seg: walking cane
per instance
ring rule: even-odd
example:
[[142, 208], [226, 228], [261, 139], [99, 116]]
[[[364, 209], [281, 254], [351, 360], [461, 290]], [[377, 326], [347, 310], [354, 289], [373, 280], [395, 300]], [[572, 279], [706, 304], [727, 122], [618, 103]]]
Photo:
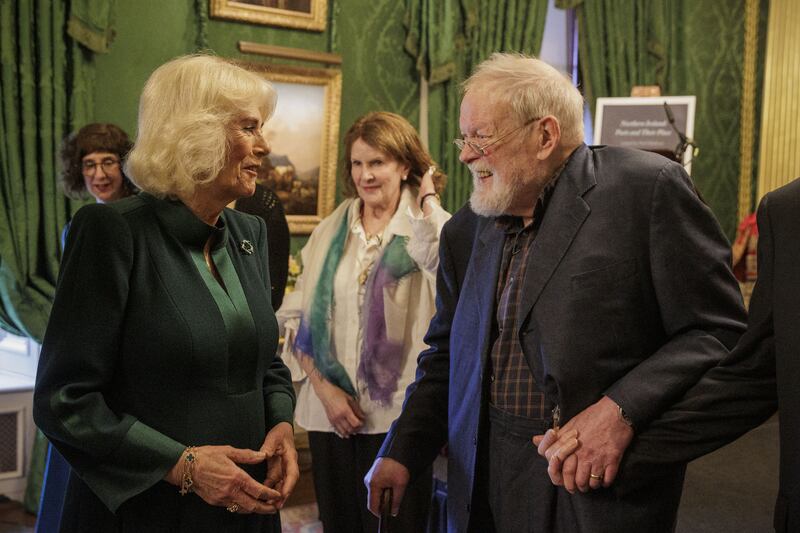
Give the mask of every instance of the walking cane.
[[392, 488], [384, 488], [381, 494], [379, 526], [379, 533], [389, 533], [389, 519], [391, 515], [393, 494]]

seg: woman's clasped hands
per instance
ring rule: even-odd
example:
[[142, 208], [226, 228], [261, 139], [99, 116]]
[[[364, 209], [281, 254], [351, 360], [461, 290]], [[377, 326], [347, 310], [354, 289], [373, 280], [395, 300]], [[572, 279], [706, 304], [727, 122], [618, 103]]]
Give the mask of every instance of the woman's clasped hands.
[[[292, 426], [285, 422], [278, 424], [268, 433], [260, 450], [241, 449], [230, 446], [201, 446], [187, 449], [165, 478], [170, 483], [180, 487], [189, 466], [186, 455], [192, 453], [190, 474], [192, 491], [210, 505], [226, 507], [228, 511], [243, 514], [273, 514], [282, 508], [299, 478], [299, 471]], [[257, 481], [238, 465], [257, 464], [267, 462], [267, 474], [263, 484]]]

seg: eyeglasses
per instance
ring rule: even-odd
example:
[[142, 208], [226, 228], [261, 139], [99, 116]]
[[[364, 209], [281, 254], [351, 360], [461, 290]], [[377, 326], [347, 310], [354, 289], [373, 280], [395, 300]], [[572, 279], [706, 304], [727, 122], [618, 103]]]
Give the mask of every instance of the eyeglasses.
[[537, 121], [541, 119], [541, 117], [537, 117], [529, 120], [520, 126], [509, 131], [481, 145], [471, 141], [461, 138], [452, 140], [453, 142], [458, 149], [462, 150], [467, 146], [480, 156], [482, 157], [486, 155], [486, 151], [489, 147], [494, 145], [504, 139]]
[[97, 166], [101, 166], [104, 172], [107, 173], [119, 167], [120, 163], [119, 159], [107, 158], [102, 160], [99, 164], [94, 161], [90, 160], [83, 161], [81, 165], [82, 171], [85, 174], [93, 174]]

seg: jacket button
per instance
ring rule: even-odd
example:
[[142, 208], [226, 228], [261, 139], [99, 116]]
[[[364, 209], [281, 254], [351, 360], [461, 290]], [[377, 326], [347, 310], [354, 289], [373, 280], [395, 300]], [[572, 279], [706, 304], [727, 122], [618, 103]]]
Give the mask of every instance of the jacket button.
[[476, 447], [477, 443], [477, 437], [473, 437], [473, 445], [475, 445]]

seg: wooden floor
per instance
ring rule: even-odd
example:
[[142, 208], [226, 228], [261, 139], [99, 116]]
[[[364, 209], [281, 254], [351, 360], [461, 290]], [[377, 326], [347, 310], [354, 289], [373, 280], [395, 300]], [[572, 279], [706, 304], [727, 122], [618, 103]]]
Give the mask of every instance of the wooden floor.
[[34, 531], [35, 521], [35, 516], [25, 512], [21, 504], [18, 502], [7, 500], [0, 503], [0, 533], [28, 533]]
[[[312, 504], [294, 504], [285, 508], [281, 512], [284, 532], [293, 532], [297, 531], [310, 532], [322, 532], [322, 526], [317, 520], [318, 515], [316, 505]], [[15, 501], [0, 503], [0, 533], [34, 533], [36, 517], [24, 511], [22, 504]]]

